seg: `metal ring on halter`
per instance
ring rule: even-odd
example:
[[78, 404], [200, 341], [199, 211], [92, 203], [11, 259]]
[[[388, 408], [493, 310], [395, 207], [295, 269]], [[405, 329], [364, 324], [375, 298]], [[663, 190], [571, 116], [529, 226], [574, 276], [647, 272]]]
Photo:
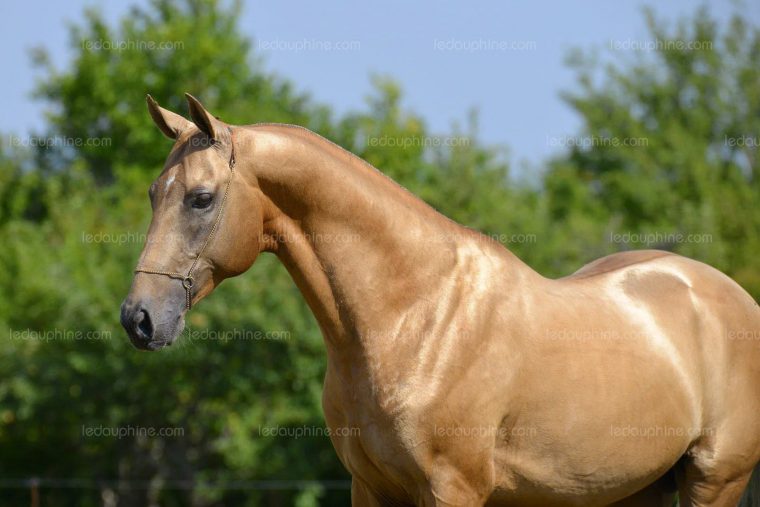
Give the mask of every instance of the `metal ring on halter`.
[[190, 268], [187, 274], [183, 275], [179, 273], [160, 270], [155, 270], [139, 266], [135, 268], [135, 272], [141, 272], [151, 274], [157, 274], [180, 279], [183, 287], [186, 293], [186, 309], [190, 310], [192, 302], [192, 289], [194, 285], [194, 279], [192, 275], [197, 264], [219, 225], [232, 181], [234, 174], [235, 160], [234, 138], [232, 129], [229, 127], [231, 153], [230, 154], [229, 163], [230, 173], [214, 224]]

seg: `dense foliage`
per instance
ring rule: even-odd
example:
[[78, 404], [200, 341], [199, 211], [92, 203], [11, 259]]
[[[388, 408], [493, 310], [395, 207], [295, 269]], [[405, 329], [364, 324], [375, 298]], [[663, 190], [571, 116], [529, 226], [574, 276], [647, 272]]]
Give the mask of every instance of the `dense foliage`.
[[[446, 134], [431, 133], [423, 118], [401, 107], [401, 88], [391, 80], [377, 76], [365, 110], [338, 117], [287, 81], [266, 72], [235, 22], [240, 7], [211, 0], [155, 0], [146, 8], [136, 8], [116, 27], [107, 25], [96, 11], [88, 11], [83, 26], [72, 27], [71, 44], [77, 54], [68, 68], [56, 69], [41, 50], [34, 56], [43, 76], [36, 94], [51, 107], [46, 129], [32, 138], [98, 140], [80, 146], [64, 141], [30, 147], [5, 145], [0, 155], [0, 300], [0, 468], [2, 504], [25, 505], [34, 486], [22, 481], [37, 476], [44, 505], [329, 505], [347, 503], [346, 475], [325, 436], [314, 430], [324, 427], [320, 403], [325, 351], [315, 322], [283, 267], [271, 256], [262, 257], [248, 274], [226, 282], [188, 316], [190, 331], [172, 348], [157, 354], [138, 353], [128, 342], [118, 323], [118, 306], [127, 292], [151, 211], [145, 194], [171, 146], [152, 125], [143, 98], [148, 91], [170, 110], [185, 111], [183, 92], [190, 91], [229, 123], [284, 122], [307, 126], [371, 162], [451, 218], [499, 238], [521, 258], [549, 277], [567, 274], [596, 257], [619, 250], [644, 247], [670, 249], [716, 265], [760, 297], [760, 172], [757, 149], [760, 138], [760, 31], [736, 17], [722, 27], [704, 11], [672, 28], [648, 16], [653, 39], [710, 42], [709, 49], [662, 49], [635, 55], [614, 54], [608, 65], [580, 53], [571, 58], [580, 80], [566, 100], [584, 120], [574, 146], [557, 155], [530, 185], [510, 172], [503, 153], [478, 141], [476, 118]], [[172, 49], [112, 51], [94, 49], [81, 41], [182, 41]], [[157, 436], [141, 434], [146, 427], [182, 433]], [[466, 139], [456, 143], [425, 143], [425, 139]], [[307, 436], [272, 429], [312, 429]], [[107, 435], [113, 429], [127, 431], [121, 438]]]

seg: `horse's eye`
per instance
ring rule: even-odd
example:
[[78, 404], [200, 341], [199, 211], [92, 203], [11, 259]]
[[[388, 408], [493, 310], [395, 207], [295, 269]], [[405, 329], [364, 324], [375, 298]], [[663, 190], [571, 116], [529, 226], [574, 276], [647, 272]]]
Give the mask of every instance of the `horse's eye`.
[[212, 203], [213, 197], [211, 193], [201, 193], [194, 196], [192, 203], [192, 207], [200, 209], [206, 208]]

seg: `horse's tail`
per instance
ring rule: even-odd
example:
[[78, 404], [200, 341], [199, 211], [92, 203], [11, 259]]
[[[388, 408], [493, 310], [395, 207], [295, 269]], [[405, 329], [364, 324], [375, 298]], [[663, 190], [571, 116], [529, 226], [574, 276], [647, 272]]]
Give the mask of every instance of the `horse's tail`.
[[754, 469], [752, 476], [739, 504], [739, 507], [760, 507], [760, 463]]

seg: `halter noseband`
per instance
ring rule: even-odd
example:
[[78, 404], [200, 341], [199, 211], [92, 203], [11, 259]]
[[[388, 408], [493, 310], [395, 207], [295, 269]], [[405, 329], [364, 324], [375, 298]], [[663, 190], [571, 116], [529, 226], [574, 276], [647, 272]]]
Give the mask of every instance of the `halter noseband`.
[[134, 271], [135, 273], [139, 272], [162, 275], [181, 280], [184, 289], [186, 293], [186, 307], [188, 311], [191, 308], [192, 290], [194, 283], [193, 273], [200, 258], [216, 231], [220, 222], [231, 184], [234, 174], [234, 169], [236, 160], [235, 155], [233, 130], [229, 128], [231, 151], [229, 161], [230, 174], [226, 184], [225, 191], [217, 214], [213, 225], [201, 248], [185, 276], [180, 273], [147, 268], [143, 266], [136, 267]]

